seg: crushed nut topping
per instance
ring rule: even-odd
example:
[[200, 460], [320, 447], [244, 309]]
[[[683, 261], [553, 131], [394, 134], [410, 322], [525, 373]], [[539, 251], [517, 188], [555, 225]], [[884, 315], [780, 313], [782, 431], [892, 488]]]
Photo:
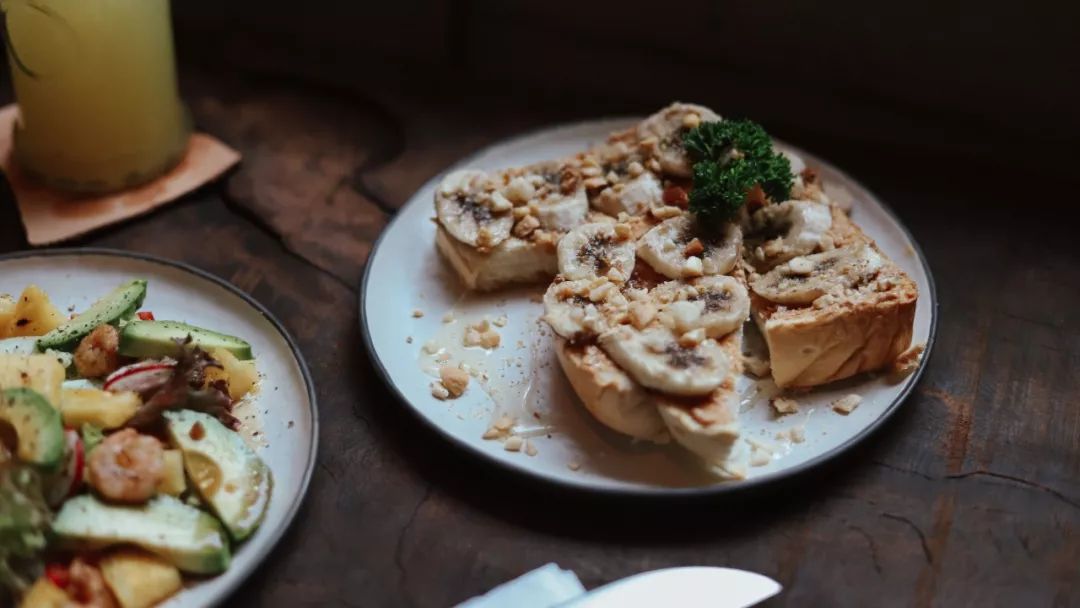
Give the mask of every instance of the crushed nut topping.
[[849, 394], [832, 402], [831, 406], [834, 411], [846, 415], [852, 412], [862, 401], [862, 396], [855, 394]]
[[920, 343], [911, 346], [900, 355], [894, 362], [889, 372], [888, 379], [894, 383], [901, 381], [912, 373], [919, 367], [925, 348], [925, 343]]
[[447, 400], [450, 396], [450, 391], [444, 386], [442, 382], [436, 381], [431, 384], [430, 388], [432, 396], [440, 400]]
[[463, 394], [468, 386], [470, 377], [467, 371], [460, 368], [447, 365], [440, 367], [439, 371], [441, 382], [452, 397], [456, 398]]
[[796, 413], [799, 411], [799, 403], [793, 399], [782, 397], [777, 397], [771, 400], [772, 408], [780, 415], [784, 415]]
[[534, 215], [526, 215], [516, 222], [512, 230], [512, 234], [519, 238], [525, 238], [532, 234], [536, 229], [540, 227], [540, 222]]
[[683, 252], [685, 256], [698, 256], [704, 252], [705, 248], [702, 242], [697, 238], [693, 238], [684, 248]]

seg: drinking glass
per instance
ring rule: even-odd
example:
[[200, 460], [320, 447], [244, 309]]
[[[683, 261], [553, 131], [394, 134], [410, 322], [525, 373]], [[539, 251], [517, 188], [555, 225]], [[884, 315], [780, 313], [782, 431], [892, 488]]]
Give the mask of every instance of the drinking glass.
[[0, 0], [5, 29], [4, 36], [19, 113], [13, 132], [14, 158], [24, 172], [54, 187], [69, 191], [93, 193], [126, 189], [154, 179], [175, 166], [184, 156], [190, 132], [190, 120], [178, 94], [169, 0]]

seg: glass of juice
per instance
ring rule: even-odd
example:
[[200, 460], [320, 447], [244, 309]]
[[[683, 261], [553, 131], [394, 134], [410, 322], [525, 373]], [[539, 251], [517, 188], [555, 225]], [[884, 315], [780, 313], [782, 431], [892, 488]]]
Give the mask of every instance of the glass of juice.
[[190, 133], [190, 120], [178, 94], [169, 0], [0, 0], [5, 28], [5, 40], [19, 112], [13, 134], [14, 158], [25, 173], [58, 189], [88, 193], [109, 192], [137, 186], [163, 174], [182, 160]]

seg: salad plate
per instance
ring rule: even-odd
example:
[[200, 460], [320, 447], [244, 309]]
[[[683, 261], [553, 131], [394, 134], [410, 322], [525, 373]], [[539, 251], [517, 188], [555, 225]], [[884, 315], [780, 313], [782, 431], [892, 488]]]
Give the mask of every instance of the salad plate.
[[[911, 345], [925, 350], [907, 376], [864, 372], [796, 394], [797, 412], [780, 412], [772, 403], [781, 392], [771, 380], [742, 375], [736, 383], [742, 436], [757, 454], [752, 465], [736, 479], [723, 479], [700, 466], [685, 450], [633, 439], [612, 431], [588, 414], [560, 366], [554, 333], [544, 318], [547, 282], [480, 292], [465, 284], [462, 265], [443, 258], [434, 204], [444, 178], [460, 174], [459, 169], [494, 171], [568, 158], [636, 125], [636, 119], [603, 119], [544, 129], [495, 144], [456, 164], [418, 190], [385, 230], [368, 260], [359, 300], [360, 327], [376, 366], [402, 403], [454, 445], [510, 471], [564, 487], [594, 492], [656, 496], [704, 496], [733, 492], [790, 477], [835, 457], [869, 436], [892, 415], [917, 384], [934, 338], [938, 301], [929, 267], [915, 240], [889, 208], [854, 179], [822, 159], [783, 142], [774, 142], [778, 150], [799, 158], [819, 176], [829, 199], [849, 210], [851, 219], [916, 286], [919, 299], [911, 323]], [[449, 363], [467, 370], [471, 377], [463, 394], [448, 399], [439, 369]], [[485, 344], [468, 338], [470, 332], [495, 333], [498, 337]]]
[[[143, 254], [107, 249], [58, 249], [0, 255], [0, 292], [22, 300], [47, 296], [50, 313], [64, 316], [56, 331], [12, 338], [11, 329], [40, 322], [45, 305], [29, 305], [7, 324], [8, 333], [0, 343], [4, 365], [40, 367], [53, 355], [68, 369], [61, 396], [52, 388], [40, 392], [59, 404], [70, 455], [77, 436], [84, 472], [53, 508], [52, 535], [76, 556], [101, 569], [114, 594], [129, 593], [136, 604], [156, 591], [138, 588], [164, 580], [175, 589], [176, 567], [184, 575], [177, 589], [155, 605], [178, 607], [210, 606], [223, 602], [268, 555], [295, 517], [308, 487], [316, 459], [318, 428], [316, 400], [310, 374], [295, 342], [265, 307], [227, 281], [188, 265]], [[176, 480], [168, 468], [154, 489], [108, 486], [108, 469], [92, 470], [98, 451], [136, 430], [147, 443], [159, 443], [176, 457]], [[187, 358], [168, 349], [207, 358], [197, 385], [188, 374], [190, 389], [178, 406], [165, 404], [154, 420], [143, 412], [156, 399], [154, 374], [163, 379], [184, 366]], [[119, 361], [95, 371], [86, 337], [91, 325], [119, 336]], [[162, 522], [187, 521], [204, 535], [184, 546], [183, 525]], [[4, 386], [8, 406], [34, 390]], [[47, 571], [53, 584], [76, 576], [72, 566], [59, 566], [63, 574]], [[137, 556], [117, 558], [112, 545], [137, 546]], [[150, 539], [154, 531], [177, 536], [179, 546]], [[45, 479], [66, 466], [40, 462]], [[135, 415], [123, 414], [127, 397], [138, 403]], [[130, 444], [109, 464], [124, 466]], [[194, 405], [214, 401], [214, 390], [226, 409]], [[226, 503], [225, 494], [242, 496], [243, 503]], [[147, 525], [145, 537], [131, 531]], [[54, 557], [48, 553], [49, 568], [55, 567]]]

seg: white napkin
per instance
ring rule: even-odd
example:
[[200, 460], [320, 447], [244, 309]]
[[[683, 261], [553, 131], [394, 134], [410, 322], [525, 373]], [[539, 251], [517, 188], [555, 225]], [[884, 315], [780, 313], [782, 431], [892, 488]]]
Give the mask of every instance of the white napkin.
[[562, 570], [556, 563], [549, 563], [517, 578], [496, 587], [484, 595], [472, 598], [460, 604], [455, 608], [548, 608], [561, 604], [585, 594], [586, 590], [575, 574], [567, 570]]

